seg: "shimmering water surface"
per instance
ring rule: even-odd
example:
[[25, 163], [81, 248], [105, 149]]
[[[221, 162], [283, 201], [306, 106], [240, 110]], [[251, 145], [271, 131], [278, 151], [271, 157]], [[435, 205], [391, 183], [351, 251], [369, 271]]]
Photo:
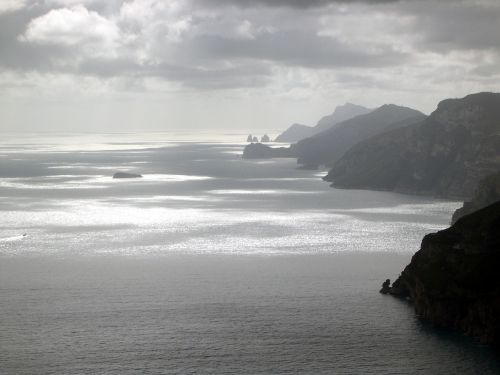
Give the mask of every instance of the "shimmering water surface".
[[[192, 137], [158, 133], [149, 135], [67, 135], [8, 137], [0, 149], [0, 372], [8, 374], [159, 374], [168, 373], [233, 374], [317, 373], [334, 374], [498, 374], [500, 364], [491, 350], [451, 332], [438, 332], [417, 320], [408, 304], [377, 293], [383, 279], [397, 276], [426, 233], [447, 227], [451, 213], [460, 203], [382, 192], [335, 190], [319, 179], [325, 172], [296, 170], [293, 160], [244, 161], [240, 156], [243, 145], [232, 135], [193, 142]], [[110, 177], [118, 170], [144, 174], [142, 179], [114, 180]]]

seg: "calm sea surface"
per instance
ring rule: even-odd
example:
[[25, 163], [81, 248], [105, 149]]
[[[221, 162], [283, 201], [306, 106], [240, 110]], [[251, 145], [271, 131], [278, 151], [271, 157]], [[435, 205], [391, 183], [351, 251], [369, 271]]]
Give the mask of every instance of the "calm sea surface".
[[[326, 172], [296, 170], [294, 160], [245, 161], [240, 158], [246, 135], [213, 137], [158, 133], [146, 135], [129, 134], [87, 135], [6, 135], [0, 147], [0, 374], [478, 374], [499, 374], [500, 362], [491, 350], [457, 334], [435, 330], [415, 318], [411, 305], [377, 293], [383, 279], [396, 277], [417, 249], [424, 234], [447, 227], [452, 212], [461, 203], [382, 192], [331, 189], [319, 178]], [[141, 174], [143, 179], [114, 180], [110, 177], [119, 170]]]

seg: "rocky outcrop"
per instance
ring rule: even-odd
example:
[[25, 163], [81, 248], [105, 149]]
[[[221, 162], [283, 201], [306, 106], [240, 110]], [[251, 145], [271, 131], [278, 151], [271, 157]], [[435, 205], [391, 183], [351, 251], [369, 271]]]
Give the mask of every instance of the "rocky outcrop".
[[143, 176], [139, 174], [128, 173], [124, 172], [118, 172], [113, 175], [113, 179], [125, 179], [138, 178], [142, 178]]
[[387, 288], [387, 280], [381, 291], [399, 297], [411, 299], [418, 316], [433, 323], [437, 326], [457, 329], [486, 343], [493, 344], [500, 344], [500, 272], [500, 201], [460, 219], [448, 229], [425, 236], [422, 242], [420, 250], [413, 256], [411, 261], [391, 287]]
[[275, 148], [265, 145], [261, 143], [251, 143], [245, 147], [243, 153], [242, 157], [245, 159], [256, 159], [279, 158], [290, 158], [295, 157], [290, 149], [283, 147]]
[[500, 170], [500, 94], [490, 93], [478, 93], [459, 99], [450, 99], [440, 102], [437, 109], [425, 120], [414, 125], [400, 128], [380, 134], [354, 146], [339, 159], [325, 178], [335, 187], [344, 188], [386, 190], [406, 193], [421, 194], [452, 198], [470, 198], [480, 180], [489, 174]]
[[462, 217], [480, 209], [500, 200], [500, 172], [488, 176], [479, 182], [473, 197], [472, 200], [465, 202], [463, 206], [455, 211], [452, 217], [452, 224]]
[[372, 110], [362, 106], [350, 103], [347, 103], [343, 105], [337, 106], [332, 114], [325, 116], [318, 121], [317, 125], [313, 127], [300, 124], [293, 124], [286, 130], [276, 138], [276, 142], [282, 142], [293, 143], [327, 130], [342, 122], [355, 117], [366, 114], [372, 111]]
[[304, 139], [293, 146], [293, 150], [298, 155], [298, 164], [311, 165], [325, 165], [330, 166], [354, 145], [371, 137], [391, 129], [399, 128], [422, 121], [425, 117], [422, 113], [409, 108], [393, 105], [384, 105], [367, 114], [358, 116], [338, 124], [326, 131], [319, 133], [312, 137]]

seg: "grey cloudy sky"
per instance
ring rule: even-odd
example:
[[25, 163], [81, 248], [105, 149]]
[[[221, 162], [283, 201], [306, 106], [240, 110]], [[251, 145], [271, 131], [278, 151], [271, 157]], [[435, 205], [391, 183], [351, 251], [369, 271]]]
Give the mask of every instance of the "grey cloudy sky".
[[331, 112], [336, 105], [349, 101], [372, 107], [387, 103], [411, 106], [426, 112], [432, 111], [439, 100], [479, 91], [497, 91], [500, 83], [500, 0], [403, 0], [399, 1], [259, 0], [0, 0], [0, 130], [60, 130], [123, 131], [142, 130], [260, 131], [277, 132], [295, 121], [313, 125], [320, 116]]

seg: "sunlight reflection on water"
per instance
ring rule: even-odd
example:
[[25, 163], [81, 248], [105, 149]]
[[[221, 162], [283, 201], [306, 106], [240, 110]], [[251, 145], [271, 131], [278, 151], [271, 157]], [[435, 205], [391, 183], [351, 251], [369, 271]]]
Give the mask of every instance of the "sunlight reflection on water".
[[[81, 149], [107, 149], [102, 152], [60, 154], [61, 148], [39, 152], [28, 147], [24, 149], [26, 161], [18, 161], [14, 154], [2, 164], [13, 170], [26, 170], [23, 175], [0, 178], [0, 205], [3, 217], [0, 238], [13, 238], [23, 233], [29, 234], [25, 241], [0, 241], [0, 252], [6, 254], [148, 254], [191, 253], [286, 254], [362, 251], [411, 252], [417, 248], [424, 233], [445, 227], [457, 203], [381, 192], [346, 191], [331, 189], [318, 176], [324, 172], [295, 170], [295, 160], [246, 161], [234, 153], [242, 147], [243, 143], [179, 142], [151, 150], [151, 143], [139, 142], [137, 148], [126, 142], [112, 144], [127, 147], [128, 151], [111, 151], [101, 143]], [[112, 179], [112, 171], [130, 171], [143, 174], [143, 179]], [[148, 161], [143, 161], [143, 151], [148, 153]], [[66, 174], [52, 174], [59, 169]], [[111, 170], [108, 176], [102, 170]]]
[[[0, 165], [0, 282], [3, 301], [0, 368], [14, 374], [53, 373], [67, 374], [136, 373], [268, 374], [272, 373], [339, 374], [439, 373], [476, 374], [496, 374], [500, 368], [494, 356], [460, 337], [439, 336], [420, 323], [406, 303], [377, 293], [382, 279], [399, 273], [419, 245], [424, 234], [447, 227], [451, 213], [461, 203], [392, 193], [333, 189], [319, 179], [325, 172], [296, 170], [295, 160], [243, 161], [236, 151], [244, 142], [184, 142], [179, 140], [166, 146], [158, 134], [133, 142], [137, 135], [99, 136], [94, 145], [77, 146], [79, 142], [91, 142], [92, 136], [70, 138], [70, 146], [58, 147], [55, 140], [32, 139], [39, 147], [14, 142], [0, 149], [3, 156]], [[132, 171], [144, 175], [142, 179], [112, 180], [114, 170]]]

